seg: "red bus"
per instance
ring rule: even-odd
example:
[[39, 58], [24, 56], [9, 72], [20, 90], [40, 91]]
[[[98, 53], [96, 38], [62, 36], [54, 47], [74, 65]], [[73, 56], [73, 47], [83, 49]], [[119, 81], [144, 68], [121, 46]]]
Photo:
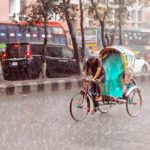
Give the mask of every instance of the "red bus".
[[[16, 23], [4, 22], [0, 22], [0, 43], [4, 43], [25, 42], [36, 43], [40, 43], [42, 44], [44, 40], [45, 35], [44, 33], [44, 29], [42, 24], [38, 24], [34, 26], [25, 26], [25, 23], [23, 22]], [[64, 29], [60, 22], [50, 21], [48, 24], [48, 29], [47, 27], [48, 33], [48, 44], [52, 44], [67, 45], [67, 37]]]

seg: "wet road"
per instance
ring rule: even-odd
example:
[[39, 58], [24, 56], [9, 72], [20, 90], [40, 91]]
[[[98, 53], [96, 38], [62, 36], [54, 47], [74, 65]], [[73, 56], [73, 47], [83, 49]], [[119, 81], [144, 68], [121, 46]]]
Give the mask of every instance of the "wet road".
[[141, 114], [138, 117], [134, 118], [129, 117], [126, 111], [125, 106], [114, 106], [109, 113], [105, 114], [97, 113], [93, 115], [90, 115], [82, 122], [77, 123], [72, 120], [69, 113], [69, 104], [71, 96], [78, 90], [68, 91], [60, 93], [52, 93], [54, 94], [43, 93], [27, 95], [13, 96], [1, 97], [0, 100], [0, 150], [128, 150], [150, 150], [150, 100], [149, 98], [150, 88], [141, 83], [140, 87], [142, 90], [143, 102], [143, 106]]

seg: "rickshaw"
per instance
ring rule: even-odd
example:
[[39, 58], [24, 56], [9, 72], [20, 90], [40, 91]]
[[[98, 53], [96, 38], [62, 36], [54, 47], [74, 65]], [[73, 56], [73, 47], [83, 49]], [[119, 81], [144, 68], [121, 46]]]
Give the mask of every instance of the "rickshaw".
[[[104, 69], [105, 69], [106, 75], [105, 83], [103, 84], [102, 93], [102, 101], [99, 102], [98, 106], [98, 110], [102, 113], [107, 113], [113, 105], [120, 104], [124, 104], [126, 105], [126, 109], [129, 116], [133, 117], [137, 116], [140, 112], [142, 105], [142, 99], [141, 92], [138, 87], [137, 88], [136, 82], [132, 75], [132, 71], [134, 67], [135, 57], [131, 50], [125, 47], [121, 46], [111, 46], [105, 48], [101, 50], [100, 54], [102, 55], [102, 61]], [[82, 90], [71, 98], [70, 105], [70, 113], [72, 117], [75, 121], [80, 121], [86, 118], [87, 115], [90, 111], [90, 106], [91, 108], [90, 102], [95, 98], [98, 93], [99, 90], [95, 91], [93, 91], [91, 81], [87, 79], [86, 83], [87, 87], [85, 91]]]

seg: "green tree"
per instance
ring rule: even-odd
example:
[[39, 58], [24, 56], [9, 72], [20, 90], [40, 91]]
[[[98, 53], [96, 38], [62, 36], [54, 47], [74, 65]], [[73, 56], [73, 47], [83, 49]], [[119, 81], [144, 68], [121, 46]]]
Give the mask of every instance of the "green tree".
[[76, 33], [73, 26], [74, 24], [74, 19], [76, 16], [77, 15], [73, 12], [77, 11], [75, 5], [70, 4], [70, 0], [62, 0], [62, 3], [59, 3], [58, 0], [37, 0], [35, 4], [32, 4], [28, 6], [27, 5], [25, 9], [26, 11], [26, 16], [25, 21], [27, 21], [29, 25], [35, 26], [34, 25], [39, 22], [43, 22], [44, 26], [43, 25], [45, 36], [43, 46], [43, 54], [42, 52], [43, 60], [42, 74], [45, 78], [46, 73], [46, 69], [44, 69], [46, 64], [45, 61], [45, 52], [47, 44], [47, 40], [48, 30], [47, 32], [48, 21], [50, 21], [54, 16], [59, 14], [62, 17], [66, 20], [69, 30], [71, 37], [74, 50], [74, 54], [77, 61], [78, 70], [80, 71], [79, 63], [79, 59], [78, 46], [76, 38]]
[[79, 50], [77, 41], [76, 36], [76, 32], [74, 26], [74, 21], [77, 14], [78, 9], [77, 9], [76, 5], [70, 3], [70, 0], [62, 0], [62, 4], [61, 2], [58, 6], [57, 12], [55, 13], [59, 13], [59, 14], [61, 17], [61, 19], [65, 20], [67, 23], [70, 34], [71, 35], [72, 43], [74, 50], [74, 55], [76, 59], [77, 67], [77, 68], [81, 74], [79, 62], [80, 61], [79, 58]]
[[99, 21], [101, 28], [101, 36], [103, 47], [105, 47], [111, 45], [112, 45], [114, 37], [114, 31], [110, 36], [106, 31], [106, 27], [108, 27], [111, 25], [115, 25], [114, 30], [116, 30], [116, 28], [119, 28], [119, 44], [122, 44], [122, 27], [125, 23], [128, 18], [129, 18], [129, 14], [128, 7], [132, 5], [135, 1], [136, 0], [101, 0], [93, 1], [95, 0], [90, 0], [91, 4], [90, 9], [89, 7], [89, 12], [93, 12], [91, 13], [94, 14], [95, 19]]
[[116, 0], [114, 1], [115, 9], [115, 19], [116, 17], [115, 21], [116, 19], [115, 23], [117, 27], [118, 25], [119, 37], [119, 44], [121, 45], [123, 44], [122, 37], [122, 30], [123, 26], [126, 22], [126, 20], [128, 20], [130, 15], [129, 12], [128, 8], [132, 6], [136, 1], [134, 0]]
[[[108, 46], [106, 45], [105, 32], [105, 26], [106, 18], [108, 10], [105, 9], [108, 9], [104, 6], [107, 2], [104, 0], [100, 2], [99, 1], [95, 2], [94, 0], [90, 0], [90, 1], [92, 5], [91, 7], [90, 5], [89, 12], [90, 13], [92, 13], [94, 15], [95, 19], [99, 21], [101, 28], [101, 36], [103, 48], [104, 47]], [[100, 3], [104, 5], [102, 6], [98, 5], [101, 4]]]
[[[31, 27], [29, 26], [34, 26], [38, 23], [43, 23], [44, 34], [45, 34], [43, 45], [42, 56], [42, 62], [43, 60], [42, 66], [41, 77], [46, 77], [46, 68], [45, 53], [47, 45], [47, 41], [48, 31], [47, 29], [48, 25], [48, 21], [52, 19], [54, 17], [55, 11], [55, 10], [57, 7], [55, 2], [57, 1], [55, 0], [37, 0], [36, 3], [30, 5], [25, 7], [23, 13], [25, 13], [26, 17], [23, 19], [28, 23], [27, 25], [29, 29]], [[21, 15], [23, 15], [22, 12]]]

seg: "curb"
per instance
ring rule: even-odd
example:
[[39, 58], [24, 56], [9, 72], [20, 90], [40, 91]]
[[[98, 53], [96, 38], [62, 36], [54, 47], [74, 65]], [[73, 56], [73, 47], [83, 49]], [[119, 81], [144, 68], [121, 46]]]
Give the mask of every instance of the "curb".
[[39, 93], [40, 92], [53, 92], [58, 91], [69, 90], [73, 88], [77, 88], [81, 87], [82, 84], [81, 79], [83, 79], [79, 76], [75, 77], [63, 78], [59, 78], [47, 79], [49, 78], [44, 79], [40, 79], [33, 81], [33, 80], [15, 81], [3, 81], [2, 85], [1, 83], [0, 86], [0, 95], [10, 95], [25, 94], [29, 94], [35, 92]]
[[[29, 94], [35, 92], [39, 93], [40, 92], [50, 92], [48, 93], [59, 91], [69, 90], [74, 88], [75, 89], [81, 88], [82, 82], [82, 77], [80, 76], [74, 76], [76, 77], [59, 78], [47, 79], [49, 78], [43, 79], [38, 79], [33, 81], [33, 80], [15, 81], [3, 81], [2, 85], [1, 83], [0, 86], [0, 95], [5, 95], [3, 96], [10, 95], [25, 94]], [[150, 82], [150, 74], [144, 74], [140, 75], [134, 75], [135, 80], [139, 83], [147, 82], [146, 83]]]

